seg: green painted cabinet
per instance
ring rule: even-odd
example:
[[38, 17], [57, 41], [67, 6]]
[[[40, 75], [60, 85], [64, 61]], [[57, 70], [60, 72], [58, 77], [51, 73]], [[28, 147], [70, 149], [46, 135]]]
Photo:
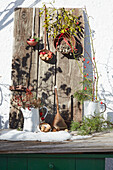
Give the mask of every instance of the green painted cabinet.
[[105, 170], [105, 157], [113, 157], [113, 155], [97, 154], [0, 154], [0, 170]]

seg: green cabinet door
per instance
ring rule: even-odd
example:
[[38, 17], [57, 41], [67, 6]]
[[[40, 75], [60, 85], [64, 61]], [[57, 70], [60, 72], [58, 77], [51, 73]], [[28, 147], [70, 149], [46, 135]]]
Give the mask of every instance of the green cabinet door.
[[7, 170], [7, 159], [1, 156], [0, 157], [0, 170]]
[[8, 164], [7, 168], [8, 166], [7, 170], [27, 170], [27, 158], [23, 158], [17, 157], [16, 158], [12, 157], [8, 157]]
[[46, 158], [29, 158], [28, 161], [28, 170], [75, 170], [75, 159], [73, 158], [50, 158], [44, 157]]
[[113, 154], [105, 155], [107, 154], [33, 154], [27, 153], [29, 154], [1, 154], [0, 157], [0, 170], [105, 170], [105, 158], [113, 158]]
[[102, 158], [86, 158], [88, 159], [84, 158], [76, 158], [76, 170], [105, 170], [105, 160], [104, 158], [100, 159]]

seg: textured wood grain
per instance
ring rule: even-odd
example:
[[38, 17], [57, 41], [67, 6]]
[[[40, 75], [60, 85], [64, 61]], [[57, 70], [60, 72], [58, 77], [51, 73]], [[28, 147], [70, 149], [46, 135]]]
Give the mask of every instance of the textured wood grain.
[[[12, 67], [12, 85], [16, 86], [17, 85], [22, 85], [28, 87], [31, 85], [34, 89], [34, 93], [38, 92], [37, 91], [37, 87], [38, 67], [38, 55], [37, 49], [38, 51], [38, 46], [34, 47], [30, 47], [27, 43], [26, 41], [32, 36], [32, 27], [33, 13], [33, 9], [29, 8], [17, 8], [16, 10], [15, 8], [14, 23], [14, 39], [13, 48]], [[10, 127], [13, 128], [22, 127], [23, 122], [23, 118], [21, 112], [17, 109], [11, 106], [10, 115]], [[38, 31], [39, 21], [39, 9], [37, 9], [35, 14], [35, 28], [34, 32], [38, 38], [39, 29]], [[16, 91], [12, 93], [12, 96], [20, 94], [20, 92], [16, 92]], [[21, 92], [21, 96], [23, 93], [24, 92]]]
[[[13, 141], [0, 141], [0, 154], [9, 153], [52, 153], [50, 154], [58, 153], [89, 153], [113, 153], [113, 132], [107, 133], [106, 133], [100, 132], [102, 133], [94, 134], [96, 135], [92, 137], [87, 139], [78, 139], [73, 141], [57, 142], [47, 142], [29, 141], [17, 141], [19, 142]], [[3, 132], [1, 131], [0, 131], [1, 134]], [[6, 129], [6, 133], [8, 132]]]
[[[69, 55], [65, 56], [58, 52], [56, 53], [53, 43], [53, 39], [48, 37], [48, 33], [46, 36], [47, 39], [46, 48], [54, 53], [54, 57], [51, 61], [47, 62], [42, 61], [39, 57], [39, 51], [44, 48], [44, 16], [39, 17], [39, 9], [40, 8], [36, 9], [35, 24], [35, 32], [36, 36], [40, 38], [39, 44], [34, 48], [27, 45], [26, 40], [30, 37], [32, 33], [32, 29], [33, 9], [29, 8], [18, 8], [15, 10], [14, 23], [14, 41], [13, 50], [12, 73], [12, 85], [22, 85], [27, 86], [32, 85], [34, 88], [34, 93], [41, 97], [44, 104], [48, 109], [49, 113], [46, 120], [48, 123], [52, 123], [54, 114], [55, 115], [56, 112], [55, 98], [54, 91], [54, 85], [57, 85], [58, 91], [58, 95], [60, 112], [62, 116], [68, 124], [72, 121], [72, 116], [74, 120], [80, 121], [82, 117], [82, 108], [76, 99], [73, 99], [73, 106], [72, 103], [72, 96], [76, 90], [77, 90], [83, 87], [78, 84], [82, 79], [82, 75], [74, 58]], [[20, 118], [22, 123], [23, 120], [22, 116], [18, 111], [11, 107], [10, 118], [10, 127], [16, 128], [22, 125], [20, 122]], [[84, 22], [83, 13], [82, 9], [74, 9], [73, 13], [77, 16], [81, 16], [80, 19], [84, 27]], [[75, 38], [84, 46], [84, 41], [79, 36]], [[82, 62], [80, 56], [78, 62], [81, 68], [83, 67]], [[16, 92], [13, 92], [13, 96]], [[67, 10], [72, 10], [68, 8]], [[55, 12], [55, 17], [57, 15]], [[73, 111], [73, 116], [72, 114]]]
[[[49, 38], [47, 33], [46, 35], [46, 49], [51, 51], [54, 54], [53, 59], [48, 62], [46, 62], [42, 60], [39, 58], [39, 68], [38, 85], [38, 96], [41, 97], [43, 102], [46, 107], [47, 105], [48, 111], [48, 115], [46, 119], [47, 122], [51, 124], [53, 120], [54, 110], [54, 93], [55, 77], [56, 72], [55, 69], [55, 57], [56, 59], [55, 53], [55, 49], [53, 45], [53, 41], [50, 36]], [[43, 14], [40, 18], [40, 41], [39, 50], [42, 50], [44, 47], [45, 34], [44, 31], [44, 16]]]
[[[83, 78], [77, 63], [78, 62], [82, 70], [83, 65], [81, 57], [76, 63], [76, 60], [67, 55], [68, 56], [65, 56], [61, 55], [58, 51], [57, 56], [57, 68], [58, 66], [61, 70], [61, 72], [57, 74], [57, 79], [56, 77], [58, 90], [59, 95], [59, 99], [60, 109], [62, 114], [66, 121], [71, 119], [71, 111], [72, 113], [71, 106], [71, 95], [73, 95], [75, 91], [80, 89], [83, 87], [81, 86], [80, 88], [80, 82]], [[74, 100], [73, 98], [73, 120], [75, 120], [80, 121], [82, 118], [82, 107], [75, 98]], [[82, 16], [81, 19], [84, 27], [84, 22], [83, 13], [82, 9], [75, 9], [73, 13], [77, 16]], [[78, 39], [84, 47], [84, 42], [82, 38], [77, 37]], [[66, 10], [70, 10], [72, 9], [68, 9]]]

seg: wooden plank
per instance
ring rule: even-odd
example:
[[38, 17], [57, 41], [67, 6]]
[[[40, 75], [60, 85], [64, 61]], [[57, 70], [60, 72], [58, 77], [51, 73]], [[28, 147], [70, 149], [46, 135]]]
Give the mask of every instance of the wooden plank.
[[[47, 62], [42, 61], [39, 57], [39, 51], [44, 48], [44, 16], [39, 17], [39, 9], [40, 8], [36, 9], [35, 22], [35, 32], [36, 36], [40, 38], [40, 43], [34, 48], [27, 46], [26, 40], [31, 37], [32, 31], [33, 9], [29, 8], [18, 8], [15, 10], [14, 29], [14, 40], [13, 51], [12, 74], [12, 85], [17, 86], [15, 85], [20, 85], [27, 86], [31, 85], [34, 87], [34, 91], [38, 96], [42, 98], [42, 101], [46, 107], [47, 106], [49, 113], [46, 121], [51, 124], [53, 119], [54, 114], [56, 113], [55, 102], [54, 89], [54, 85], [57, 85], [58, 89], [59, 97], [60, 112], [63, 117], [67, 123], [70, 123], [72, 119], [72, 111], [73, 113], [74, 120], [80, 121], [82, 117], [82, 108], [76, 99], [73, 99], [73, 107], [72, 104], [71, 97], [76, 90], [80, 89], [79, 84], [82, 78], [82, 75], [75, 60], [68, 56], [64, 56], [60, 53], [55, 51], [52, 37], [48, 38], [48, 33], [47, 36], [47, 41], [46, 45], [47, 49], [48, 49], [54, 53], [54, 57], [51, 61]], [[13, 128], [22, 127], [23, 121], [22, 114], [18, 110], [11, 107], [10, 116], [10, 127]], [[83, 13], [82, 9], [75, 9], [73, 13], [78, 16], [82, 16], [81, 20], [84, 26], [84, 22]], [[83, 66], [81, 59], [78, 61], [81, 67]], [[84, 47], [83, 39], [78, 38]], [[13, 92], [12, 95], [18, 94], [18, 92]], [[68, 10], [72, 10], [69, 7]], [[55, 12], [55, 16], [57, 15]]]
[[[39, 63], [38, 52], [39, 48], [38, 50], [38, 43], [35, 48], [33, 46], [32, 57], [31, 67], [30, 76], [30, 85], [33, 86], [35, 92], [37, 92], [38, 88], [38, 67]], [[39, 9], [40, 8], [36, 9], [35, 14], [35, 27], [34, 32], [36, 37], [39, 37]]]
[[[78, 139], [73, 141], [57, 142], [47, 142], [29, 141], [1, 141], [0, 139], [0, 152], [1, 154], [6, 153], [54, 153], [92, 153], [90, 152], [97, 153], [113, 153], [113, 131], [109, 133], [100, 133], [96, 135], [93, 137], [86, 139]], [[5, 132], [8, 133], [8, 130]], [[0, 133], [2, 134], [2, 130]]]
[[[65, 120], [68, 121], [68, 120], [71, 121], [71, 111], [72, 113], [71, 106], [71, 96], [76, 92], [74, 91], [78, 90], [82, 88], [82, 85], [80, 88], [80, 81], [82, 81], [83, 77], [83, 76], [81, 73], [77, 63], [78, 62], [82, 70], [83, 65], [82, 60], [83, 59], [79, 58], [76, 63], [76, 60], [71, 58], [69, 57], [71, 56], [64, 56], [59, 53], [57, 53], [57, 68], [58, 66], [61, 70], [61, 73], [58, 73], [57, 76], [57, 84], [59, 96], [60, 111]], [[73, 120], [81, 121], [82, 117], [82, 107], [75, 98], [74, 100], [73, 98]], [[81, 22], [83, 23], [83, 27], [84, 25], [84, 20], [83, 13], [82, 9], [77, 9], [79, 8], [75, 9], [74, 8], [73, 14], [75, 14], [77, 16], [82, 16]], [[81, 38], [77, 37], [80, 41], [82, 45], [83, 47], [84, 45], [84, 40]], [[72, 10], [68, 8], [67, 10]]]
[[[40, 62], [39, 67], [39, 86], [38, 84], [39, 92], [39, 96], [41, 96], [44, 100], [45, 105], [48, 107], [49, 111], [50, 114], [55, 113], [56, 113], [56, 111], [54, 107], [55, 106], [54, 99], [54, 85], [56, 84], [58, 88], [60, 112], [63, 117], [67, 123], [70, 123], [71, 121], [71, 117], [72, 107], [73, 109], [74, 120], [80, 121], [82, 118], [82, 107], [75, 98], [74, 100], [73, 98], [73, 105], [71, 108], [71, 97], [77, 89], [78, 90], [82, 88], [82, 86], [80, 87], [79, 83], [83, 78], [81, 73], [78, 67], [77, 63], [74, 59], [70, 59], [67, 55], [67, 57], [64, 56], [60, 53], [59, 52], [55, 53], [55, 49], [53, 45], [53, 42], [51, 38], [49, 38], [48, 41], [47, 47], [49, 46], [51, 51], [57, 55], [55, 55], [57, 63], [56, 61], [55, 63], [55, 58], [52, 63], [47, 63], [41, 60], [38, 62]], [[41, 19], [40, 17], [40, 37], [44, 43], [44, 30], [42, 26], [44, 21], [44, 19], [43, 15]], [[84, 22], [83, 13], [82, 9], [75, 9], [75, 11], [73, 13], [78, 16], [82, 16], [81, 22], [83, 22], [83, 26], [84, 26]], [[84, 41], [78, 37], [79, 40], [84, 47]], [[81, 59], [78, 61], [81, 67], [83, 66], [82, 61]], [[50, 121], [47, 123], [51, 123], [51, 118]], [[68, 9], [66, 10], [70, 10], [72, 9]]]
[[[33, 9], [31, 8], [17, 8], [15, 9], [14, 22], [14, 39], [13, 48], [12, 67], [12, 85], [16, 86], [18, 85], [22, 85], [28, 87], [31, 85], [34, 89], [34, 92], [32, 93], [37, 93], [37, 87], [38, 67], [38, 45], [35, 47], [30, 47], [27, 43], [26, 41], [32, 36], [32, 27], [33, 13]], [[11, 106], [9, 124], [11, 128], [15, 128], [19, 127], [22, 128], [23, 124], [23, 118], [22, 114], [18, 108], [13, 108], [15, 107]], [[35, 28], [34, 32], [37, 37], [38, 37], [39, 31], [38, 26], [39, 28], [39, 9], [37, 9], [35, 13]], [[14, 91], [13, 93], [12, 91], [12, 96], [20, 94], [20, 93], [20, 92]], [[21, 94], [23, 94], [23, 92], [22, 91]]]
[[[54, 93], [55, 77], [55, 58], [56, 56], [54, 55], [53, 59], [51, 61], [47, 62], [44, 61], [39, 58], [39, 68], [38, 85], [38, 95], [41, 99], [42, 97], [42, 101], [44, 104], [48, 109], [48, 117], [47, 115], [46, 121], [50, 124], [51, 124], [53, 120], [54, 110]], [[44, 41], [45, 36], [44, 29], [43, 24], [44, 26], [44, 13], [40, 18], [40, 41], [41, 39], [39, 46], [39, 50], [42, 50], [44, 47]], [[55, 49], [53, 46], [53, 40], [47, 36], [49, 35], [47, 33], [46, 36], [46, 48], [55, 54]]]

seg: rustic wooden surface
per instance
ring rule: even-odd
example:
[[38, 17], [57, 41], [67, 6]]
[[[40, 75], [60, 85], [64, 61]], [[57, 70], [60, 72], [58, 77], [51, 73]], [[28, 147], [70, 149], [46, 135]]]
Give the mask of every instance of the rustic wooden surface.
[[[73, 99], [72, 96], [76, 90], [77, 90], [83, 87], [78, 84], [82, 79], [82, 75], [75, 60], [69, 56], [64, 56], [58, 52], [56, 54], [53, 44], [53, 40], [47, 36], [47, 41], [46, 46], [48, 50], [53, 51], [54, 55], [53, 59], [49, 62], [45, 62], [40, 59], [38, 55], [40, 50], [44, 48], [44, 26], [43, 28], [44, 20], [44, 16], [39, 17], [39, 9], [40, 8], [36, 9], [35, 24], [35, 32], [36, 36], [40, 38], [39, 47], [38, 45], [34, 48], [28, 46], [26, 41], [31, 35], [32, 29], [33, 9], [29, 8], [18, 8], [15, 10], [14, 23], [14, 43], [13, 48], [12, 81], [12, 85], [20, 85], [20, 84], [29, 86], [31, 84], [34, 88], [34, 92], [38, 93], [38, 97], [41, 97], [44, 104], [48, 108], [49, 112], [47, 119], [47, 123], [51, 123], [53, 119], [53, 115], [56, 113], [55, 100], [54, 89], [54, 85], [57, 85], [58, 89], [58, 93], [60, 112], [62, 116], [68, 124], [72, 119], [75, 120], [80, 121], [82, 117], [82, 108], [76, 99]], [[16, 110], [12, 107], [10, 113], [10, 127], [15, 128], [22, 125], [23, 119], [21, 113]], [[73, 13], [78, 16], [82, 16], [80, 20], [84, 25], [84, 20], [83, 13], [82, 9], [77, 9]], [[84, 40], [78, 36], [77, 38], [81, 43], [84, 47]], [[80, 57], [78, 61], [80, 65], [82, 68], [83, 64]], [[71, 10], [70, 8], [67, 10]], [[14, 91], [13, 94], [14, 96]]]
[[[70, 122], [72, 117], [71, 118], [72, 111], [73, 113], [73, 120], [81, 121], [82, 117], [82, 107], [78, 102], [76, 99], [72, 99], [73, 101], [73, 106], [72, 104], [71, 97], [74, 93], [77, 90], [82, 88], [79, 83], [82, 79], [82, 75], [75, 60], [76, 59], [71, 58], [69, 55], [65, 56], [58, 52], [55, 52], [55, 49], [53, 45], [53, 40], [50, 38], [48, 38], [47, 45], [46, 47], [55, 54], [53, 60], [48, 63], [43, 61], [39, 59], [39, 66], [38, 93], [39, 97], [43, 97], [45, 105], [48, 107], [50, 115], [51, 114], [55, 114], [56, 112], [55, 106], [54, 85], [57, 85], [58, 91], [58, 95], [60, 112], [66, 123]], [[40, 37], [43, 42], [44, 42], [44, 30], [43, 26], [44, 19], [43, 15], [40, 19]], [[83, 13], [82, 9], [76, 9], [73, 13], [77, 16], [82, 16], [81, 19], [81, 23], [82, 21], [84, 27], [84, 20]], [[84, 40], [81, 38], [77, 37], [80, 42], [81, 42], [82, 46], [84, 46]], [[80, 57], [79, 60], [79, 65], [83, 68], [83, 64]], [[72, 9], [68, 9], [66, 10], [70, 10]], [[52, 119], [49, 120], [52, 121]]]
[[[31, 37], [32, 33], [32, 27], [33, 13], [33, 9], [31, 8], [17, 8], [15, 9], [14, 22], [14, 39], [13, 48], [12, 67], [12, 85], [16, 86], [17, 85], [22, 85], [28, 87], [31, 85], [34, 89], [34, 93], [36, 94], [37, 93], [37, 89], [38, 71], [38, 45], [35, 46], [37, 47], [30, 47], [27, 43], [26, 41]], [[23, 124], [23, 117], [21, 112], [17, 109], [12, 106], [11, 105], [10, 113], [9, 124], [11, 128], [15, 128], [19, 127], [21, 128]], [[39, 9], [37, 9], [37, 10], [35, 13], [35, 28], [34, 32], [37, 37], [39, 36]], [[21, 92], [14, 91], [16, 92], [12, 92], [12, 96], [17, 95]], [[20, 93], [23, 94], [23, 92]]]
[[[0, 154], [9, 153], [54, 153], [52, 154], [57, 153], [113, 153], [113, 131], [109, 133], [99, 133], [93, 137], [92, 137], [88, 139], [79, 140], [60, 142], [50, 142], [26, 141], [17, 141], [19, 142], [11, 141], [0, 141]], [[0, 132], [1, 134], [1, 130]]]

